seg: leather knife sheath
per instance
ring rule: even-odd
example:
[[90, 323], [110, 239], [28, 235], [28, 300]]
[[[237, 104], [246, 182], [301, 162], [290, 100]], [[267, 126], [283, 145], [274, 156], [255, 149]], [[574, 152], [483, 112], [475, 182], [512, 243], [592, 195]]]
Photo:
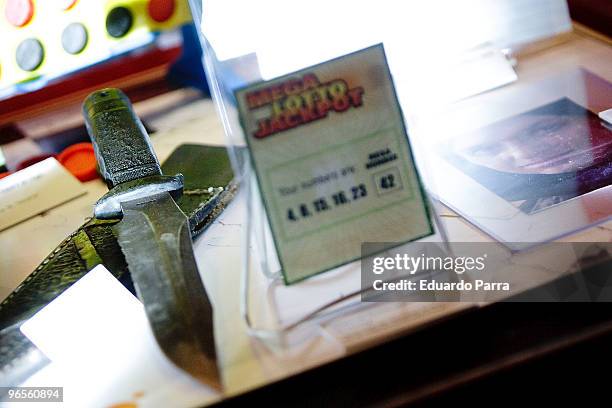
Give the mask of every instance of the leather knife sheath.
[[[111, 227], [120, 220], [100, 220], [92, 217], [56, 247], [23, 282], [0, 304], [0, 354], [4, 363], [11, 360], [11, 355], [18, 355], [24, 351], [19, 349], [33, 346], [23, 341], [23, 336], [18, 336], [16, 332], [22, 323], [58, 296], [95, 266], [101, 263], [133, 293], [135, 293], [125, 259]], [[223, 210], [235, 194], [237, 188], [233, 181], [233, 173], [225, 147], [197, 145], [180, 145], [162, 165], [163, 174], [184, 174], [184, 193], [176, 202], [189, 219], [191, 233], [194, 238], [208, 227]]]

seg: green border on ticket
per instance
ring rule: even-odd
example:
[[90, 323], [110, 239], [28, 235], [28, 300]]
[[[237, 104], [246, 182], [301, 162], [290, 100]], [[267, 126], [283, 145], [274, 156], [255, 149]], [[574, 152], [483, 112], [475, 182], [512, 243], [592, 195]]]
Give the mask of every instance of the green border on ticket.
[[[271, 210], [276, 210], [268, 200], [263, 192], [262, 186], [261, 173], [257, 168], [252, 151], [252, 144], [244, 122], [238, 95], [249, 90], [260, 87], [268, 83], [277, 81], [283, 78], [296, 75], [315, 68], [350, 56], [368, 51], [375, 48], [380, 48], [383, 56], [384, 64], [396, 107], [399, 114], [400, 134], [406, 137], [405, 149], [401, 149], [404, 154], [408, 153], [408, 157], [411, 161], [420, 194], [422, 198], [421, 202], [429, 228], [428, 232], [410, 239], [385, 248], [365, 256], [371, 256], [435, 234], [432, 218], [432, 212], [427, 200], [422, 181], [416, 165], [408, 137], [404, 119], [388, 64], [383, 44], [379, 43], [375, 45], [341, 56], [265, 81], [259, 81], [236, 89], [233, 94], [236, 100], [240, 123], [243, 130], [248, 148], [249, 157], [255, 173], [263, 204], [268, 214], [271, 214]], [[282, 251], [279, 251], [279, 238], [275, 232], [273, 223], [269, 222], [284, 282], [288, 286], [320, 274], [361, 259], [362, 256], [340, 261], [334, 265], [295, 279], [288, 278]], [[373, 212], [413, 199], [414, 197], [391, 203], [383, 208], [373, 209]], [[397, 127], [390, 127], [362, 137], [358, 140], [370, 137], [379, 133]], [[273, 167], [277, 168], [283, 165], [282, 163]], [[321, 232], [322, 228], [312, 233]], [[338, 146], [331, 146], [332, 149]], [[297, 159], [302, 160], [307, 157]]]

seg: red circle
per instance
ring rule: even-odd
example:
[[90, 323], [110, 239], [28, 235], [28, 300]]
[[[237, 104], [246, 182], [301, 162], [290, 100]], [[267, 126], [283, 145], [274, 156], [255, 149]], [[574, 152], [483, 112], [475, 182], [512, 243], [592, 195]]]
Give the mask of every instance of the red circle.
[[33, 0], [7, 0], [5, 7], [5, 15], [10, 24], [17, 27], [22, 27], [29, 23], [32, 18], [34, 10]]
[[174, 12], [175, 8], [175, 0], [149, 0], [147, 8], [149, 14], [154, 21], [158, 22], [162, 22], [166, 21], [171, 18]]
[[86, 143], [77, 143], [63, 150], [58, 156], [58, 161], [80, 181], [87, 181], [92, 180], [98, 177], [96, 166], [96, 159], [93, 144], [84, 142]]

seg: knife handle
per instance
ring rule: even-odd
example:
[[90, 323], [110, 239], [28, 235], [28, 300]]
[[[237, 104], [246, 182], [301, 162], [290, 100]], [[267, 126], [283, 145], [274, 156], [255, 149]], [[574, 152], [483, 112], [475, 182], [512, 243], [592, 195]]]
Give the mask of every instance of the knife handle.
[[83, 113], [88, 133], [93, 144], [99, 171], [101, 175], [110, 189], [119, 184], [149, 176], [161, 175], [161, 169], [157, 158], [153, 150], [147, 133], [142, 123], [134, 111], [128, 98], [121, 90], [114, 88], [107, 88], [91, 93], [83, 103]]

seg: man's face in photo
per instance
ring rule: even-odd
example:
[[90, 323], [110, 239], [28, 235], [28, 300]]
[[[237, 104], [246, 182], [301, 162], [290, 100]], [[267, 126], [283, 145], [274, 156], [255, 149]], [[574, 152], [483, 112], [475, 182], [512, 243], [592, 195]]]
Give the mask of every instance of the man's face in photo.
[[497, 123], [484, 128], [466, 138], [458, 138], [455, 143], [455, 154], [472, 163], [502, 172], [521, 174], [554, 174], [578, 171], [596, 165], [612, 161], [612, 132], [603, 126], [595, 115], [585, 110], [583, 114], [573, 106], [568, 110], [565, 105], [574, 103], [566, 99], [555, 103], [559, 108], [557, 113], [548, 109], [540, 113], [538, 109]]

